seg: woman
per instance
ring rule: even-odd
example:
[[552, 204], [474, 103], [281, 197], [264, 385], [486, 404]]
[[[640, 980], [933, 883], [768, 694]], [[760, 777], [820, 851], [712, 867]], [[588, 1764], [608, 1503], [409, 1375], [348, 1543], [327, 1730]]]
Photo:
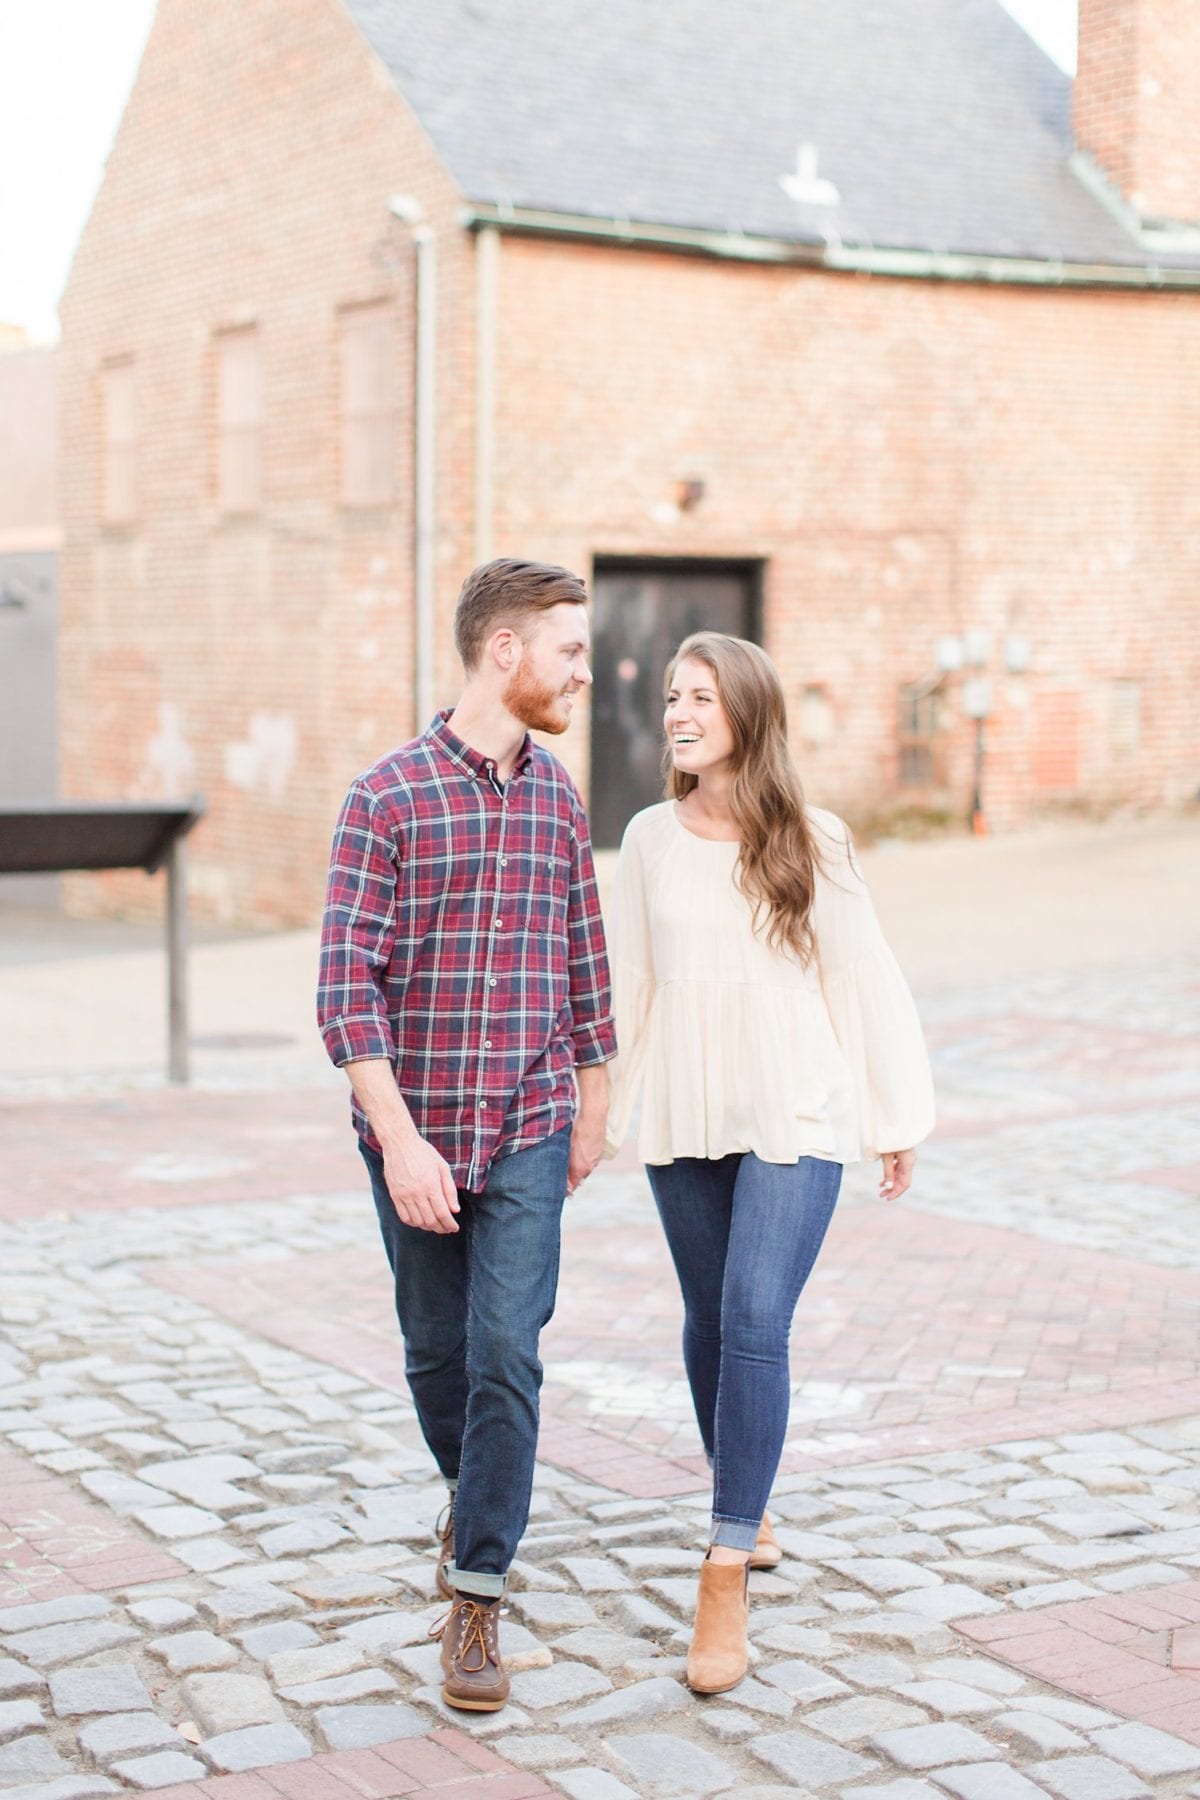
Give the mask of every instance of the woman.
[[687, 1679], [694, 1691], [717, 1694], [737, 1684], [746, 1671], [747, 1570], [781, 1560], [764, 1511], [784, 1443], [789, 1403], [788, 1339], [792, 1314], [830, 1222], [845, 1162], [882, 1157], [881, 1196], [895, 1199], [909, 1187], [917, 1145], [934, 1124], [929, 1065], [911, 996], [880, 931], [843, 822], [806, 805], [787, 745], [785, 704], [777, 671], [758, 645], [706, 631], [683, 642], [668, 671], [665, 709], [667, 800], [636, 815], [625, 832], [617, 874], [614, 940], [618, 1047], [608, 1131], [609, 1154], [622, 1142], [637, 1094], [643, 1089], [639, 1145], [685, 1299], [684, 1359], [714, 1486], [711, 1543], [702, 1567]]

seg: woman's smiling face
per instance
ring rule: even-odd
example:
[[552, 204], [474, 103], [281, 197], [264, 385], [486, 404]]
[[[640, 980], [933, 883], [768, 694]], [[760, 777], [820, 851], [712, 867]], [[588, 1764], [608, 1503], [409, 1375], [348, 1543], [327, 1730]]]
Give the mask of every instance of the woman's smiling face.
[[697, 776], [714, 773], [728, 765], [735, 747], [734, 733], [720, 696], [714, 672], [706, 663], [695, 658], [685, 658], [676, 667], [667, 697], [664, 715], [664, 725], [676, 770]]

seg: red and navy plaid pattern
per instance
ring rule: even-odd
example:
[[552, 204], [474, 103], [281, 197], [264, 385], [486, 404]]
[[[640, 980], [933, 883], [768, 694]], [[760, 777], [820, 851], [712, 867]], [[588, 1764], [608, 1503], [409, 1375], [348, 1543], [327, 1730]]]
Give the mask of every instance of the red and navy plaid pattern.
[[[442, 713], [422, 736], [383, 759], [352, 784], [335, 830], [322, 933], [318, 1018], [327, 1050], [335, 1065], [362, 1058], [388, 1058], [418, 1130], [444, 1157], [461, 1188], [478, 1191], [494, 1158], [540, 1142], [573, 1120], [575, 1106], [574, 1067], [603, 1063], [616, 1053], [608, 968], [586, 816], [574, 786], [559, 762], [527, 737], [507, 783], [500, 786], [494, 765], [455, 736]], [[355, 1128], [378, 1149], [368, 1122], [355, 1104]]]

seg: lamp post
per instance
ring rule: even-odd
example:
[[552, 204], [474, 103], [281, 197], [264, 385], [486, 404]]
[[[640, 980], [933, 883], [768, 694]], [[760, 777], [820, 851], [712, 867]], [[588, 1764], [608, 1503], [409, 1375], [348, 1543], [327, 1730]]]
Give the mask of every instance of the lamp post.
[[[974, 722], [973, 776], [970, 827], [976, 836], [987, 836], [988, 827], [984, 804], [984, 783], [986, 759], [986, 722], [994, 711], [993, 683], [988, 671], [992, 658], [992, 641], [988, 633], [980, 630], [970, 630], [960, 635], [939, 636], [935, 645], [935, 662], [940, 676], [961, 674], [960, 698], [964, 714]], [[1032, 654], [1029, 640], [1024, 635], [1010, 634], [1004, 638], [1002, 653], [1005, 672], [1011, 677], [1028, 673]]]

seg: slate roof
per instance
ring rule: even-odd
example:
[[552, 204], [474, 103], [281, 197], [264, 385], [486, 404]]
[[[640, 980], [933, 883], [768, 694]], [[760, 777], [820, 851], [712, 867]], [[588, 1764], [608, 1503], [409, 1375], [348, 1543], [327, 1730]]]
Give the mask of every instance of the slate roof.
[[[1086, 262], [1192, 264], [1200, 258], [1150, 256], [1071, 171], [1070, 82], [995, 0], [345, 0], [348, 10], [408, 101], [467, 200], [606, 219], [737, 232], [819, 244], [830, 231], [847, 244]], [[817, 145], [820, 171], [841, 196], [836, 209], [796, 204], [780, 185], [805, 141]]]

